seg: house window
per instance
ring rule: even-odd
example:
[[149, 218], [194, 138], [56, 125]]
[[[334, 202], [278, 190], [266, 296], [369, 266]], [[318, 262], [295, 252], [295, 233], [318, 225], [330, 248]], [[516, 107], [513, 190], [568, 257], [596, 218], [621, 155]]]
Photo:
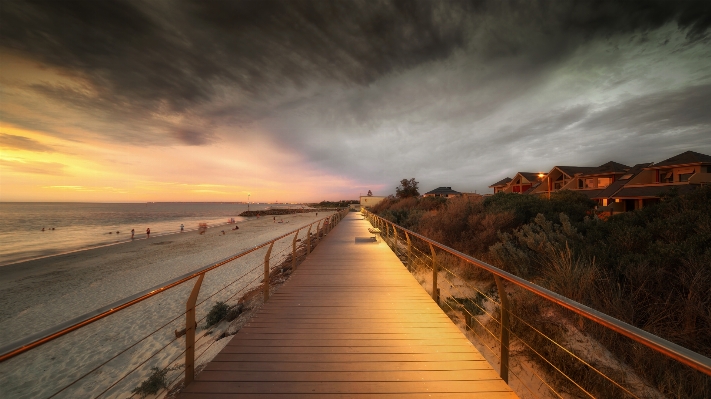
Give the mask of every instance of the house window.
[[585, 188], [594, 188], [594, 179], [590, 178], [586, 179], [585, 180]]
[[692, 173], [688, 173], [686, 174], [679, 174], [679, 181], [681, 182], [685, 182], [689, 180], [689, 178], [694, 174]]
[[660, 171], [659, 174], [660, 178], [659, 179], [660, 183], [669, 183], [673, 182], [673, 175], [672, 171], [666, 170], [664, 171]]
[[597, 178], [598, 188], [603, 188], [609, 186], [612, 182], [612, 178], [607, 177], [605, 178]]
[[556, 190], [560, 190], [562, 188], [563, 184], [563, 182], [555, 182], [554, 185], [554, 189]]
[[584, 183], [583, 179], [578, 179], [578, 189], [583, 189], [584, 187]]

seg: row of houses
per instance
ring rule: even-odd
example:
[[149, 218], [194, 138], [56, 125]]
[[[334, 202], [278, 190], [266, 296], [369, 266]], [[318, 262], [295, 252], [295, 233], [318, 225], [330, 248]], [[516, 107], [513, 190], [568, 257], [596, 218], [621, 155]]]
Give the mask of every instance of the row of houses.
[[[518, 172], [513, 178], [507, 177], [489, 186], [495, 193], [510, 193], [526, 195], [537, 195], [550, 198], [551, 193], [562, 190], [569, 190], [581, 193], [598, 203], [597, 212], [619, 213], [639, 209], [659, 201], [663, 193], [675, 188], [678, 193], [682, 194], [702, 185], [711, 183], [711, 156], [691, 151], [687, 151], [657, 163], [642, 163], [631, 166], [612, 161], [598, 166], [555, 166], [548, 172]], [[434, 197], [449, 198], [465, 196], [470, 197], [481, 197], [480, 194], [459, 192], [449, 187], [439, 187], [423, 194], [423, 197]], [[360, 206], [367, 207], [375, 205], [387, 197], [370, 195], [360, 197]]]
[[657, 163], [643, 163], [631, 166], [611, 161], [597, 167], [555, 166], [548, 172], [519, 172], [512, 178], [507, 177], [489, 186], [496, 193], [502, 192], [545, 196], [550, 197], [551, 193], [561, 190], [569, 190], [582, 193], [598, 203], [598, 211], [616, 213], [639, 209], [659, 201], [662, 194], [674, 188], [680, 193], [687, 192], [703, 184], [711, 184], [711, 156], [691, 151], [687, 151]]

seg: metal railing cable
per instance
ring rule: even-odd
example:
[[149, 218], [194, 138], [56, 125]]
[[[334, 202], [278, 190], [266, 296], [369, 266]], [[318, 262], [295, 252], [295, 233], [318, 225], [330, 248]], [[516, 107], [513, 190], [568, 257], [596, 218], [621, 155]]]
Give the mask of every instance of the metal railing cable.
[[[539, 396], [534, 393], [527, 384], [524, 383], [523, 379], [511, 370], [511, 372], [521, 383], [534, 397], [539, 398]], [[498, 357], [498, 356], [495, 351], [485, 344], [483, 340], [480, 340], [479, 343], [487, 347], [494, 355]], [[452, 311], [456, 311], [446, 300], [445, 303]], [[501, 361], [500, 356], [499, 359]], [[472, 331], [476, 334], [473, 330]]]
[[54, 397], [68, 388], [107, 364], [129, 350], [133, 348], [148, 338], [164, 328], [174, 322], [181, 317], [185, 315], [185, 312], [182, 313], [161, 326], [138, 341], [127, 347], [94, 368], [73, 381], [69, 384], [64, 387], [47, 398], [48, 399]]
[[[570, 356], [613, 384], [631, 396], [637, 398], [637, 396], [601, 371], [565, 347], [536, 328], [519, 316], [514, 313], [509, 311], [508, 313], [550, 342]], [[510, 333], [515, 336], [530, 349], [535, 352], [535, 350], [526, 341], [516, 334], [513, 330], [509, 329]]]
[[[469, 315], [470, 319], [475, 321], [495, 339], [500, 344], [501, 344], [497, 336], [489, 329], [473, 314], [467, 309], [466, 305], [458, 301], [458, 298], [452, 296], [451, 299], [459, 305], [461, 306], [460, 311], [467, 313]], [[562, 398], [562, 396], [535, 371], [524, 363], [518, 362], [521, 367], [525, 367], [528, 371], [535, 375], [539, 380], [558, 396]], [[464, 296], [463, 298], [467, 299], [480, 310], [489, 317], [489, 319], [501, 326], [501, 322], [486, 310], [470, 297]], [[466, 329], [473, 332], [480, 340], [481, 338], [470, 325], [466, 325]], [[525, 343], [525, 341], [516, 335], [510, 328], [509, 332], [521, 341]], [[451, 282], [444, 276], [445, 281], [449, 281], [452, 286], [459, 290], [459, 287]], [[491, 298], [487, 296], [491, 302], [500, 305]], [[522, 383], [530, 392], [530, 388], [523, 382]], [[447, 301], [445, 303], [454, 311]], [[480, 294], [484, 295], [480, 290], [476, 289]], [[491, 352], [498, 357], [500, 357], [495, 352]], [[520, 377], [518, 381], [522, 381]], [[509, 314], [513, 314], [510, 311]], [[526, 346], [530, 346], [527, 343]]]
[[381, 218], [365, 210], [366, 215], [391, 225], [401, 231], [407, 232], [409, 236], [417, 238], [468, 263], [472, 264], [490, 273], [553, 303], [557, 304], [596, 323], [621, 334], [668, 357], [708, 375], [711, 375], [711, 359], [624, 322], [544, 288], [529, 282], [519, 277], [474, 258], [461, 252], [432, 240], [410, 230]]
[[127, 377], [163, 350], [174, 342], [178, 340], [178, 337], [171, 340], [165, 345], [142, 362], [132, 369], [122, 377], [116, 381], [94, 398], [98, 398], [117, 385]]

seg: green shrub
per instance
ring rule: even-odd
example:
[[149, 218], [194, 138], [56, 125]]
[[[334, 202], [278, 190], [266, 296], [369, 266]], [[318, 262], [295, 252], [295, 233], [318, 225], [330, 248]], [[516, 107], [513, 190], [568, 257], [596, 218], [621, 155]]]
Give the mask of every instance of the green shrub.
[[208, 314], [206, 318], [207, 327], [209, 327], [216, 324], [226, 317], [229, 311], [229, 307], [226, 303], [218, 301], [212, 308]]
[[168, 372], [171, 369], [166, 369], [162, 370], [157, 367], [152, 367], [151, 370], [153, 371], [149, 378], [142, 382], [141, 385], [135, 388], [131, 392], [135, 394], [141, 395], [141, 398], [144, 398], [148, 395], [152, 395], [156, 394], [163, 388], [167, 388], [167, 381], [166, 377]]

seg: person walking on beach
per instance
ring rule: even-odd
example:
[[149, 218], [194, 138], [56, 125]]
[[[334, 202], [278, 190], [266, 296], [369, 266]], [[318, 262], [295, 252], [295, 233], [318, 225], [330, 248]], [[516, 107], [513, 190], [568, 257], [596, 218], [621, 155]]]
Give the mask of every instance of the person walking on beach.
[[134, 239], [135, 230], [133, 228], [131, 231], [131, 239]]
[[147, 236], [148, 239], [150, 236], [150, 228], [147, 228], [146, 232]]
[[181, 234], [184, 230], [184, 226], [181, 222], [180, 228]]

